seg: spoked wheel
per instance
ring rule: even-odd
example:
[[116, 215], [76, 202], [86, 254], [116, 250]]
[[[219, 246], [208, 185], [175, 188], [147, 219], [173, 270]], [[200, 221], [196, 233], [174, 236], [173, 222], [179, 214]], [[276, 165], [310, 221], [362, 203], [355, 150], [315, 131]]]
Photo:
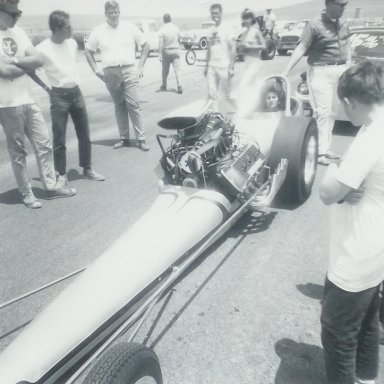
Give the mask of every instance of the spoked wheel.
[[194, 65], [197, 59], [196, 58], [196, 54], [194, 50], [191, 49], [186, 52], [185, 58], [188, 65]]
[[84, 381], [84, 384], [162, 384], [162, 375], [159, 361], [155, 353], [144, 345], [137, 343], [120, 343], [113, 347], [104, 354], [91, 370]]

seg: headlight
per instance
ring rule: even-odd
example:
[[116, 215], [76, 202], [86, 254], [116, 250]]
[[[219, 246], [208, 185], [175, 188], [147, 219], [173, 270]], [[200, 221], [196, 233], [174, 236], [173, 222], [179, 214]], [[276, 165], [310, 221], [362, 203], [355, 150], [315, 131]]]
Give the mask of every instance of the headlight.
[[309, 93], [308, 89], [307, 84], [306, 82], [303, 82], [299, 83], [299, 84], [297, 88], [297, 92], [300, 94], [304, 95], [308, 95]]

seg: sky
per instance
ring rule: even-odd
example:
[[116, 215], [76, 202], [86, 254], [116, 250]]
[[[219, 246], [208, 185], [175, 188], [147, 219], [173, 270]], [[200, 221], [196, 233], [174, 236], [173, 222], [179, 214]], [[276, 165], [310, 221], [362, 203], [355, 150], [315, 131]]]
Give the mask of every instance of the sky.
[[[138, 16], [157, 17], [161, 16], [165, 13], [169, 13], [174, 16], [201, 16], [208, 15], [209, 6], [213, 3], [218, 2], [222, 4], [224, 13], [240, 13], [244, 8], [248, 7], [255, 11], [259, 11], [267, 8], [275, 8], [288, 6], [300, 3], [312, 2], [321, 0], [216, 0], [119, 0], [122, 16]], [[54, 10], [59, 9], [65, 10], [71, 14], [102, 14], [104, 11], [104, 6], [105, 0], [20, 0], [20, 8], [26, 15], [47, 14]]]

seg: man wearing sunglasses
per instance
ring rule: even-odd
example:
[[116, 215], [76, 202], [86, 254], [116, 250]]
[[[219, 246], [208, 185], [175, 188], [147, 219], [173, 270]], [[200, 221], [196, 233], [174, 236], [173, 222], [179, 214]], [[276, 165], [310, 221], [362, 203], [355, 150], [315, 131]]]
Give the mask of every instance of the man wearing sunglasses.
[[309, 67], [307, 77], [311, 107], [317, 120], [319, 136], [319, 152], [318, 163], [322, 165], [329, 165], [331, 161], [340, 157], [330, 150], [334, 122], [333, 113], [339, 103], [336, 90], [339, 77], [347, 68], [351, 54], [349, 44], [349, 30], [347, 24], [341, 18], [347, 5], [347, 0], [325, 0], [325, 9], [319, 17], [310, 21], [301, 35], [301, 41], [293, 53], [283, 75], [287, 75], [306, 53], [307, 54]]
[[26, 165], [25, 135], [29, 139], [35, 152], [41, 180], [47, 192], [47, 198], [71, 197], [77, 192], [73, 189], [61, 188], [57, 186], [53, 163], [52, 148], [49, 138], [48, 130], [42, 114], [32, 96], [30, 88], [30, 81], [27, 74], [28, 70], [32, 72], [43, 64], [40, 54], [34, 49], [30, 40], [22, 29], [15, 25], [22, 13], [18, 8], [18, 0], [0, 0], [0, 123], [6, 135], [8, 150], [13, 170], [23, 202], [28, 208], [40, 208], [41, 204], [33, 194], [27, 172]]

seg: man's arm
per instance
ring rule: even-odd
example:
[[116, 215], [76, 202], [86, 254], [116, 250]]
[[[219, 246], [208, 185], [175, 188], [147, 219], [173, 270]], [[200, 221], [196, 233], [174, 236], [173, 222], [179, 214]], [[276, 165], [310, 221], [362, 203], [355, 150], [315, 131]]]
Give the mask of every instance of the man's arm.
[[12, 80], [19, 77], [23, 76], [26, 72], [20, 68], [16, 67], [16, 66], [5, 61], [1, 58], [0, 59], [0, 77], [5, 79]]
[[290, 59], [283, 73], [283, 76], [287, 76], [290, 72], [301, 59], [305, 54], [307, 50], [307, 47], [302, 43], [300, 43], [296, 48], [292, 54]]
[[140, 77], [144, 76], [143, 75], [143, 68], [150, 51], [150, 46], [148, 42], [146, 42], [140, 46], [142, 48], [140, 57], [138, 65], [138, 72]]
[[100, 71], [98, 67], [94, 56], [95, 52], [90, 50], [86, 48], [84, 52], [86, 59], [88, 63], [92, 70], [96, 75], [98, 77], [103, 81], [105, 81], [105, 79], [104, 74]]
[[19, 68], [23, 69], [24, 70], [34, 72], [35, 70], [43, 65], [43, 57], [32, 45], [25, 50], [25, 56], [17, 56], [13, 58], [13, 64]]
[[159, 60], [162, 61], [162, 57], [163, 45], [163, 38], [162, 34], [159, 34]]

